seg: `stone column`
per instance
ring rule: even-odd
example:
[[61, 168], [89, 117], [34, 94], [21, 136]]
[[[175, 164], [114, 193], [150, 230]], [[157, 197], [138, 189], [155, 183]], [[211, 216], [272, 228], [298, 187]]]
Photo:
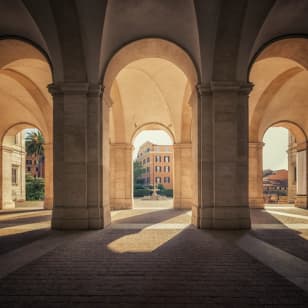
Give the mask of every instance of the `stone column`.
[[263, 158], [263, 150], [264, 142], [249, 142], [249, 204], [250, 208], [264, 208], [263, 187], [263, 162], [262, 164]]
[[52, 228], [57, 229], [97, 229], [102, 228], [110, 223], [110, 213], [108, 208], [108, 204], [104, 204], [104, 198], [102, 193], [104, 186], [103, 180], [108, 181], [107, 170], [103, 170], [103, 161], [102, 152], [104, 147], [102, 132], [102, 120], [105, 115], [105, 109], [102, 110], [102, 94], [100, 85], [93, 85], [86, 83], [75, 83], [65, 82], [50, 85], [49, 90], [53, 96], [53, 128], [54, 132], [53, 153], [54, 205], [52, 219]]
[[200, 96], [196, 110], [198, 118], [198, 204], [193, 207], [193, 221], [199, 228], [230, 229], [239, 229], [250, 228], [250, 213], [248, 203], [248, 94], [252, 88], [251, 84], [236, 82], [226, 82], [222, 81], [198, 86]]
[[0, 146], [0, 209], [1, 209], [5, 208], [3, 206], [3, 200], [4, 202], [3, 197], [3, 148], [1, 144]]
[[289, 134], [289, 144], [287, 152], [288, 154], [288, 203], [295, 203], [296, 195], [296, 152], [297, 152], [296, 148], [296, 144], [294, 136], [290, 133]]
[[45, 167], [44, 165], [45, 171], [44, 169], [45, 175], [45, 189], [44, 208], [47, 209], [52, 209], [53, 207], [53, 147], [52, 143], [45, 143], [44, 146], [44, 151], [45, 161], [44, 159]]
[[2, 192], [1, 196], [1, 201], [2, 209], [8, 209], [13, 208], [15, 207], [15, 203], [12, 199], [12, 154], [13, 150], [9, 147], [4, 146], [0, 146], [1, 152], [1, 188]]
[[115, 210], [126, 209], [131, 209], [133, 204], [133, 198], [132, 191], [133, 187], [132, 180], [132, 157], [133, 147], [131, 144], [123, 143], [115, 143], [110, 145], [110, 205], [111, 209]]
[[192, 183], [193, 179], [192, 174], [192, 147], [191, 143], [179, 143], [173, 145], [174, 153], [173, 179], [174, 187], [174, 208], [179, 209], [192, 209]]
[[307, 167], [308, 158], [307, 143], [303, 143], [305, 144], [300, 144], [297, 146], [296, 161], [297, 170], [296, 175], [296, 193], [295, 206], [302, 208], [308, 208], [308, 165]]

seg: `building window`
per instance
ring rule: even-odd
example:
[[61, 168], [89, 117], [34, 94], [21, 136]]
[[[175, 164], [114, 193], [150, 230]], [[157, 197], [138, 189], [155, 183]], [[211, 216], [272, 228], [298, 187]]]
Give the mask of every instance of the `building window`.
[[150, 157], [147, 157], [147, 162], [150, 162]]
[[155, 166], [155, 171], [157, 172], [161, 172], [161, 166]]
[[155, 162], [161, 162], [161, 156], [155, 156]]
[[30, 172], [31, 172], [31, 167], [27, 167], [27, 171]]
[[164, 166], [164, 172], [170, 172], [170, 166]]
[[150, 171], [150, 167], [147, 167], [146, 170], [147, 173], [151, 172]]
[[168, 156], [164, 156], [164, 162], [170, 162], [170, 157]]
[[145, 158], [143, 161], [143, 164], [147, 163], [146, 162]]
[[164, 177], [164, 183], [170, 183], [170, 177]]
[[18, 173], [18, 166], [12, 166], [12, 185], [18, 185], [18, 175], [17, 177]]
[[161, 178], [160, 177], [156, 177], [155, 182], [157, 183], [161, 183]]

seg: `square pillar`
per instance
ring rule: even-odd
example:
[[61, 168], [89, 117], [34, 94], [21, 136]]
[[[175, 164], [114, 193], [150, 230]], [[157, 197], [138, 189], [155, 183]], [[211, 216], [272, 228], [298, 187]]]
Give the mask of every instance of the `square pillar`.
[[1, 204], [1, 209], [8, 209], [15, 208], [15, 202], [13, 199], [12, 175], [12, 160], [13, 150], [11, 147], [5, 146], [0, 146], [0, 150], [1, 154], [0, 153], [1, 165], [0, 169], [1, 173], [1, 186], [0, 190]]
[[264, 208], [263, 187], [263, 165], [262, 160], [264, 142], [249, 142], [249, 208]]
[[133, 147], [131, 144], [123, 143], [115, 143], [110, 145], [110, 208], [113, 210], [127, 209], [131, 209], [133, 204], [133, 200], [132, 165], [132, 157]]
[[193, 221], [199, 228], [206, 229], [245, 229], [250, 228], [250, 215], [248, 197], [248, 93], [251, 91], [252, 85], [247, 83], [220, 81], [198, 86], [200, 96], [196, 110], [198, 123], [198, 204], [194, 205], [193, 214]]
[[296, 142], [295, 138], [289, 130], [289, 138], [287, 154], [288, 154], [288, 203], [295, 203], [296, 195], [296, 151], [297, 153], [296, 146]]
[[192, 143], [178, 143], [173, 145], [174, 153], [174, 199], [174, 208], [179, 209], [191, 209], [193, 201], [192, 200], [192, 183], [193, 179], [192, 170]]
[[[57, 229], [97, 229], [102, 228], [110, 223], [110, 212], [108, 206], [110, 204], [104, 204], [104, 197], [102, 193], [104, 189], [104, 180], [108, 181], [108, 170], [103, 170], [103, 164], [104, 160], [102, 154], [103, 149], [102, 122], [103, 117], [107, 116], [102, 108], [102, 93], [100, 85], [93, 85], [86, 83], [73, 83], [65, 82], [50, 85], [49, 90], [53, 96], [53, 122], [53, 136], [54, 140], [53, 145], [53, 155], [54, 205], [52, 219], [52, 228]], [[107, 146], [106, 152], [110, 151]]]
[[45, 189], [44, 204], [44, 208], [47, 209], [52, 209], [53, 207], [53, 144], [49, 143], [45, 143], [44, 146], [45, 166], [45, 171], [44, 169], [45, 175]]
[[296, 191], [295, 206], [302, 208], [308, 208], [308, 172], [307, 167], [308, 155], [307, 146], [306, 143], [304, 148], [302, 145], [298, 145], [298, 150], [296, 154], [296, 167], [297, 165], [296, 171], [297, 169], [296, 176]]

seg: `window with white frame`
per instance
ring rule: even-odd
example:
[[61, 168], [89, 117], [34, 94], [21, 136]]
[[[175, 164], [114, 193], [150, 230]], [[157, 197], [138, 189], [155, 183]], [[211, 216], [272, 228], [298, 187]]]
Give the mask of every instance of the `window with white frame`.
[[155, 166], [155, 171], [157, 172], [161, 172], [161, 166]]
[[168, 156], [164, 156], [164, 162], [170, 162], [170, 157]]
[[170, 166], [164, 166], [164, 172], [170, 172]]
[[14, 165], [12, 165], [12, 185], [18, 185], [18, 166]]

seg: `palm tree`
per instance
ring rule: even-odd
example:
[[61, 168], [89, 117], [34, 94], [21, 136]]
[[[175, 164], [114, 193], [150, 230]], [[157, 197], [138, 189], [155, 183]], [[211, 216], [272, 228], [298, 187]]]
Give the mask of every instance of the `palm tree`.
[[26, 149], [27, 154], [34, 156], [36, 161], [36, 163], [37, 167], [44, 158], [44, 138], [41, 132], [39, 131], [30, 131], [29, 133], [28, 131], [25, 139], [25, 143]]

